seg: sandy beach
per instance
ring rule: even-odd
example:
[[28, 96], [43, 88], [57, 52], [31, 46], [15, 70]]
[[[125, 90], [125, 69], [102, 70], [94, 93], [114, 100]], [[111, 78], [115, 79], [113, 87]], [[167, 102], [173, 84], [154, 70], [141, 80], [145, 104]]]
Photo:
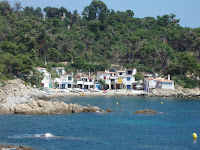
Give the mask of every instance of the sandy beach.
[[143, 94], [144, 94], [144, 92], [140, 90], [116, 90], [118, 91], [114, 90], [100, 90], [97, 92], [93, 92], [89, 91], [83, 92], [79, 92], [75, 93], [71, 92], [65, 92], [59, 91], [55, 92], [48, 94], [50, 93], [46, 93], [46, 96], [49, 97], [58, 97], [73, 96], [114, 96], [118, 95], [131, 96], [137, 96]]

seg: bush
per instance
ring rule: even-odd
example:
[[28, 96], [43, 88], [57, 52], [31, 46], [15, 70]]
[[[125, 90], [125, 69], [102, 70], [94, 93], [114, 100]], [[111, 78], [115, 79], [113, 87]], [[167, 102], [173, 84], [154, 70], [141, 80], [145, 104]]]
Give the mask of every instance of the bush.
[[200, 87], [200, 81], [196, 80], [192, 80], [192, 79], [187, 77], [183, 75], [175, 75], [177, 76], [172, 76], [172, 80], [173, 80], [179, 85], [185, 88], [191, 88], [189, 89], [193, 88]]

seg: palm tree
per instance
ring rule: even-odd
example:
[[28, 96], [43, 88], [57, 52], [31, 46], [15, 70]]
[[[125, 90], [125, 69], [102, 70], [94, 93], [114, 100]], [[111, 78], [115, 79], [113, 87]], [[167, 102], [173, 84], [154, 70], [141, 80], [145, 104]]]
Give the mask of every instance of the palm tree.
[[105, 84], [106, 86], [105, 81], [105, 80], [100, 79], [99, 81], [98, 79], [99, 85], [100, 83], [101, 89], [105, 90], [103, 89], [105, 89]]

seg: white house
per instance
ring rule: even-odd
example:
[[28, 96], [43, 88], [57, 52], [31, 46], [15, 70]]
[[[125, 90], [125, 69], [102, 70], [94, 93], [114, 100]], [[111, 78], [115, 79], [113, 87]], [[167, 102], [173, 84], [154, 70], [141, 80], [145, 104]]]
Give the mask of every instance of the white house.
[[91, 76], [80, 76], [82, 77], [79, 76], [75, 79], [77, 79], [77, 84], [79, 88], [83, 89], [87, 89], [94, 88], [94, 78]]
[[135, 81], [135, 77], [132, 75], [125, 75], [123, 79], [123, 84], [125, 89], [133, 89], [134, 87], [133, 88]]
[[45, 88], [52, 88], [52, 83], [51, 74], [45, 69], [47, 68], [39, 67], [34, 67], [36, 70], [43, 74], [44, 77], [41, 82], [42, 82], [42, 87]]
[[101, 79], [105, 81], [106, 85], [106, 89], [133, 89], [133, 84], [135, 83], [135, 79], [134, 75], [136, 74], [137, 70], [135, 69], [127, 69], [121, 70], [112, 69], [108, 70], [105, 70], [105, 72], [101, 71], [97, 72], [97, 80]]
[[97, 72], [97, 80], [101, 80], [100, 79], [106, 82], [104, 83], [106, 84], [105, 87], [105, 89], [111, 89], [111, 84], [110, 75], [108, 71], [106, 69], [105, 73], [104, 71], [101, 71]]
[[110, 77], [111, 83], [111, 89], [116, 89], [114, 90], [119, 89], [123, 89], [123, 78], [125, 77], [117, 76], [112, 76]]
[[58, 76], [65, 75], [66, 73], [65, 68], [63, 67], [52, 67], [53, 70], [55, 70]]
[[55, 81], [56, 83], [57, 81], [57, 88], [61, 89], [65, 89], [70, 88], [75, 84], [74, 82], [73, 73], [69, 74], [67, 74], [64, 67], [53, 67], [52, 69], [56, 71], [56, 72], [59, 77], [60, 78], [56, 78]]
[[75, 84], [74, 81], [73, 73], [69, 74], [66, 74], [66, 81], [68, 84], [68, 88], [70, 88]]
[[168, 75], [168, 79], [162, 78], [158, 77], [160, 78], [146, 78], [144, 81], [144, 85], [145, 89], [144, 90], [148, 91], [146, 92], [151, 92], [153, 88], [154, 89], [157, 89], [155, 88], [159, 89], [172, 90], [174, 90], [174, 81], [170, 80], [170, 75]]
[[133, 68], [134, 69], [125, 69], [125, 75], [123, 80], [124, 88], [127, 89], [133, 89], [135, 84], [136, 84], [135, 77], [134, 76], [137, 72], [137, 70]]

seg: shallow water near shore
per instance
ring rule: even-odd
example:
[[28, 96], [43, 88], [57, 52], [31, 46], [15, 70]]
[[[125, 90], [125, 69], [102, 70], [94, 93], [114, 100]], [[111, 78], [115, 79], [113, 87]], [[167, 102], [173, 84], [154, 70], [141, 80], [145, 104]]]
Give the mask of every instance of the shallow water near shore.
[[[116, 112], [105, 114], [90, 113], [42, 116], [22, 115], [0, 115], [0, 143], [10, 145], [20, 145], [30, 147], [39, 150], [67, 150], [65, 149], [82, 150], [102, 150], [107, 149], [116, 150], [133, 149], [142, 150], [146, 149], [151, 150], [174, 150], [179, 149], [183, 150], [200, 149], [200, 139], [193, 140], [192, 133], [196, 133], [200, 137], [200, 99], [192, 99], [156, 98], [133, 97], [119, 96], [107, 96], [85, 97], [81, 97], [63, 97], [58, 99], [68, 103], [77, 103], [81, 105], [86, 105], [88, 104], [97, 106], [105, 110], [109, 108]], [[159, 114], [134, 114], [131, 112], [141, 109], [147, 109], [145, 108], [162, 112]]]

